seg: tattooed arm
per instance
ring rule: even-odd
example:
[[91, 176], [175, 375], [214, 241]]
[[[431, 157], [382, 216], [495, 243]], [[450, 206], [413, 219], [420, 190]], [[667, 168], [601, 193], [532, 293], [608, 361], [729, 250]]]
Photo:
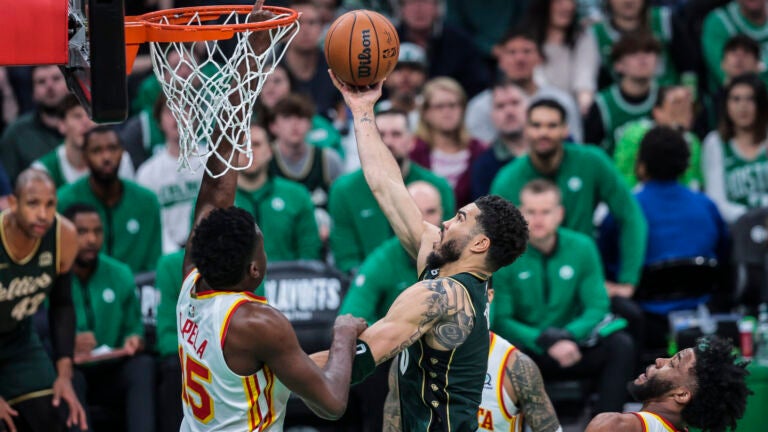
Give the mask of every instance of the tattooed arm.
[[464, 342], [474, 326], [474, 318], [472, 306], [465, 289], [461, 284], [450, 278], [440, 278], [438, 279], [418, 282], [400, 294], [384, 317], [364, 331], [358, 338], [368, 343], [377, 365], [393, 357], [418, 340], [423, 337], [430, 347], [441, 350], [451, 350]]
[[388, 378], [388, 385], [389, 391], [386, 398], [383, 411], [383, 423], [382, 432], [400, 432], [402, 427], [401, 422], [401, 416], [399, 396], [399, 383], [397, 374], [398, 366], [398, 362], [392, 362], [390, 368]]
[[382, 82], [372, 87], [351, 87], [337, 80], [334, 74], [329, 72], [333, 82], [344, 98], [351, 111], [360, 160], [364, 176], [373, 194], [401, 243], [411, 256], [416, 257], [422, 240], [422, 235], [425, 230], [438, 231], [438, 228], [423, 221], [422, 215], [406, 188], [403, 179], [402, 173], [391, 152], [383, 142], [377, 128], [374, 117], [374, 106], [381, 94]]
[[509, 356], [504, 370], [503, 387], [512, 400], [519, 406], [525, 420], [533, 432], [553, 432], [561, 430], [559, 422], [552, 404], [545, 390], [541, 374], [537, 366], [530, 357], [517, 350]]

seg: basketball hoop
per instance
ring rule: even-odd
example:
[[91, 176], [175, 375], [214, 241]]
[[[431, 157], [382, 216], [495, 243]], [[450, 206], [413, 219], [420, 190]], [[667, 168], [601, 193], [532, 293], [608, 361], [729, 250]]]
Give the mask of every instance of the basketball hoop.
[[[195, 169], [189, 159], [200, 158], [204, 167], [207, 157], [216, 157], [227, 166], [222, 172], [212, 173], [206, 169], [211, 177], [219, 177], [230, 169], [240, 170], [250, 165], [250, 122], [255, 102], [267, 77], [271, 74], [298, 30], [298, 12], [287, 8], [268, 6], [262, 7], [276, 16], [266, 21], [249, 22], [252, 6], [204, 6], [163, 10], [125, 19], [126, 53], [129, 71], [141, 43], [149, 42], [153, 68], [167, 98], [169, 107], [178, 124], [180, 149], [179, 163], [180, 169]], [[256, 31], [269, 31], [269, 46], [259, 55], [249, 41], [249, 36]], [[224, 138], [231, 143], [234, 151], [228, 159], [216, 151]], [[237, 162], [240, 154], [248, 155], [248, 163], [242, 166]], [[230, 55], [220, 42], [232, 39]], [[229, 97], [234, 93], [239, 93], [236, 104]], [[278, 43], [283, 43], [284, 47], [278, 48]]]

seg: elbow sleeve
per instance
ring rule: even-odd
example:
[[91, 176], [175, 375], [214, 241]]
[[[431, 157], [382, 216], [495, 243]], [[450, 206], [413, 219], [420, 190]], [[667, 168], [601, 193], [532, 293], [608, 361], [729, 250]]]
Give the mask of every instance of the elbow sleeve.
[[71, 272], [63, 274], [57, 275], [50, 297], [49, 322], [51, 339], [55, 360], [66, 357], [72, 357], [74, 351], [75, 329], [75, 313], [71, 293]]

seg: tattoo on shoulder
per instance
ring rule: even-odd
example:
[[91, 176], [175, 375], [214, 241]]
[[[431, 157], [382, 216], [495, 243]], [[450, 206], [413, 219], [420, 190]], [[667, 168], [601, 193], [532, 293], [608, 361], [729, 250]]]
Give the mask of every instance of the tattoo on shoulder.
[[422, 317], [422, 325], [434, 323], [431, 331], [437, 343], [448, 349], [453, 349], [459, 346], [466, 340], [474, 325], [474, 313], [465, 289], [460, 283], [450, 278], [441, 278], [425, 282], [426, 288], [433, 293], [426, 300], [426, 309]]
[[556, 431], [560, 426], [557, 416], [550, 400], [545, 390], [542, 377], [538, 368], [531, 358], [518, 351], [516, 355], [510, 356], [510, 360], [505, 369], [505, 373], [517, 397], [521, 410], [532, 430], [547, 432]]
[[405, 341], [386, 355], [382, 361], [392, 358], [425, 335], [441, 347], [447, 350], [454, 349], [459, 346], [465, 341], [472, 330], [475, 322], [473, 309], [471, 303], [463, 286], [455, 280], [448, 278], [431, 279], [420, 282], [430, 292], [423, 302], [425, 307], [416, 331]]

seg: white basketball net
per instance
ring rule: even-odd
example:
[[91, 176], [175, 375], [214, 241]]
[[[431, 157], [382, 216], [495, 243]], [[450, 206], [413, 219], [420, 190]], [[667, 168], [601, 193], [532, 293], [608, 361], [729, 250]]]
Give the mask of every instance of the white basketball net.
[[[298, 31], [299, 25], [297, 19], [294, 23], [262, 31], [269, 32], [270, 44], [264, 53], [257, 55], [248, 40], [253, 31], [235, 33], [230, 43], [234, 48], [232, 55], [226, 55], [221, 46], [228, 41], [174, 42], [168, 43], [150, 42], [152, 61], [155, 73], [168, 100], [168, 105], [178, 123], [180, 148], [179, 169], [195, 170], [200, 166], [204, 167], [210, 176], [219, 177], [231, 169], [240, 170], [249, 166], [252, 158], [250, 150], [250, 126], [254, 105], [265, 80], [283, 56], [286, 48]], [[207, 157], [216, 157], [227, 166], [220, 172], [211, 172], [206, 165]], [[223, 24], [238, 24], [247, 22], [249, 15], [241, 15], [233, 11], [225, 19]], [[217, 151], [223, 140], [229, 140], [234, 150], [227, 159]], [[196, 13], [188, 22], [188, 26], [205, 26]], [[239, 92], [239, 103], [234, 104], [229, 100], [233, 92]], [[247, 154], [247, 163], [239, 163], [240, 154]], [[242, 74], [237, 70], [244, 62], [246, 72]], [[280, 41], [285, 45], [279, 50], [276, 46]], [[281, 14], [273, 19], [285, 17]]]

